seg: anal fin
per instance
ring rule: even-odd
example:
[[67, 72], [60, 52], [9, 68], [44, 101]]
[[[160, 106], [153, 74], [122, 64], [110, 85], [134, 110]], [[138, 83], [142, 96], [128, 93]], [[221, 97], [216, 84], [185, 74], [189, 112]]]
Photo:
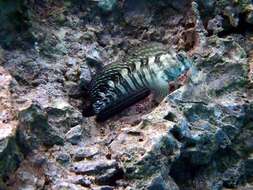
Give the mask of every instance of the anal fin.
[[143, 89], [136, 91], [130, 93], [116, 101], [111, 105], [102, 110], [101, 111], [99, 114], [97, 114], [96, 120], [99, 122], [105, 121], [106, 120], [110, 117], [120, 112], [130, 106], [134, 104], [148, 96], [150, 94], [150, 90], [146, 88], [143, 88]]

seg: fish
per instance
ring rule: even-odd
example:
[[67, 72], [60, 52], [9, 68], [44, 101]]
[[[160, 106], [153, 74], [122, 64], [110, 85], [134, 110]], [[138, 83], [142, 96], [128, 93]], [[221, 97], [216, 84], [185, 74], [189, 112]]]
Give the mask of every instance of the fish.
[[177, 52], [172, 48], [168, 48], [164, 45], [154, 41], [153, 43], [145, 44], [139, 47], [131, 49], [127, 56], [121, 60], [112, 63], [103, 67], [103, 69], [94, 76], [89, 86], [88, 93], [90, 97], [91, 101], [89, 108], [91, 115], [96, 115], [96, 121], [104, 121], [128, 107], [147, 97], [152, 92], [158, 101], [159, 101], [169, 93], [169, 83], [176, 80], [180, 76], [191, 68], [193, 64], [190, 58], [183, 52]]

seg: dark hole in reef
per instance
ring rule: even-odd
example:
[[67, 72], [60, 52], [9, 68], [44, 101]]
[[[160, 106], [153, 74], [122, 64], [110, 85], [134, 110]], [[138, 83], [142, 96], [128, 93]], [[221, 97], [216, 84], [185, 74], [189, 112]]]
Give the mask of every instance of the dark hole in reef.
[[170, 132], [174, 137], [176, 139], [179, 141], [183, 140], [182, 139], [182, 136], [179, 128], [177, 127], [173, 127], [170, 131]]
[[176, 115], [174, 113], [170, 112], [163, 118], [165, 119], [169, 121], [170, 121], [174, 122], [176, 119]]
[[4, 183], [7, 183], [5, 182], [9, 181], [9, 176], [6, 175], [2, 177]]
[[[222, 177], [224, 173], [228, 168], [230, 168], [236, 164], [241, 159], [239, 155], [232, 149], [228, 148], [224, 149], [220, 149], [216, 152], [215, 152], [213, 156], [209, 163], [206, 164], [198, 165], [191, 163], [190, 158], [189, 160], [190, 156], [182, 155], [172, 164], [171, 169], [169, 174], [174, 180], [181, 190], [198, 190], [207, 189], [207, 185], [205, 182], [208, 177], [207, 175], [204, 180], [200, 178], [204, 175], [208, 173], [208, 171], [216, 171]], [[250, 178], [245, 179], [245, 175], [242, 175], [238, 180], [237, 184], [245, 184], [245, 180], [249, 182]], [[226, 187], [230, 187], [229, 182], [229, 181], [224, 180], [226, 181], [223, 181], [223, 186]], [[222, 178], [220, 179], [222, 180], [224, 179]]]
[[[180, 189], [189, 190], [193, 190], [194, 188], [193, 180], [197, 177], [199, 172], [203, 166], [198, 166], [194, 165], [186, 158], [180, 157], [182, 158], [180, 158], [172, 164], [171, 169], [169, 174], [174, 180], [179, 187]], [[205, 189], [205, 187], [198, 187], [198, 189]]]
[[50, 184], [51, 182], [50, 178], [47, 176], [45, 176], [45, 181], [44, 186], [46, 186]]
[[85, 117], [89, 117], [94, 115], [94, 114], [92, 106], [87, 104], [86, 106], [84, 103], [82, 111], [82, 115]]
[[110, 176], [109, 178], [107, 177], [103, 178], [105, 177], [100, 177], [102, 178], [98, 177], [99, 178], [95, 179], [95, 183], [101, 185], [107, 185], [114, 186], [118, 185], [116, 183], [116, 181], [124, 178], [124, 173], [122, 169], [121, 168], [117, 168], [117, 171]]
[[[246, 16], [244, 15], [246, 14], [240, 14], [239, 17], [239, 23], [237, 27], [229, 27], [223, 31], [219, 33], [218, 34], [219, 37], [226, 37], [228, 35], [236, 33], [234, 34], [240, 34], [244, 35], [248, 32], [252, 32], [253, 30], [253, 24], [250, 24], [245, 21]], [[229, 22], [227, 21], [225, 21], [223, 25], [227, 23], [225, 22]]]

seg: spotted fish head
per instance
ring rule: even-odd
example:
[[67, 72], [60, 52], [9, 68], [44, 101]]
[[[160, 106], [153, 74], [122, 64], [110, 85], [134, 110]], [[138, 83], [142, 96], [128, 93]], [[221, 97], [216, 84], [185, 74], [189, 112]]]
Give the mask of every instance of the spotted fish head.
[[163, 73], [164, 71], [164, 77], [167, 81], [168, 82], [176, 80], [178, 77], [184, 73], [185, 73], [193, 67], [193, 64], [190, 58], [183, 52], [176, 53], [171, 51], [168, 57], [168, 55], [167, 54], [167, 59], [164, 59], [165, 63], [164, 62], [165, 67]]
[[152, 88], [155, 93], [155, 96], [157, 96], [156, 100], [160, 100], [166, 96], [169, 92], [169, 83], [175, 81], [181, 76], [191, 69], [193, 65], [193, 64], [190, 58], [183, 52], [176, 53], [174, 50], [170, 50], [167, 54], [162, 54], [159, 58], [160, 65], [162, 65], [160, 70], [156, 74], [156, 80]]

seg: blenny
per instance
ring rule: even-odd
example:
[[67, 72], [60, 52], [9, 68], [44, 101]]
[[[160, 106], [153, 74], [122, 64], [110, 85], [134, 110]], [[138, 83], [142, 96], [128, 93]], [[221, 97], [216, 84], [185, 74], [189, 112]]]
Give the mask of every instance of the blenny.
[[95, 75], [90, 84], [88, 92], [91, 99], [91, 104], [90, 109], [95, 116], [97, 121], [103, 121], [142, 99], [149, 95], [152, 91], [158, 98], [165, 97], [169, 92], [169, 82], [174, 81], [180, 76], [188, 71], [192, 65], [192, 61], [183, 52], [177, 53], [172, 48], [168, 49], [163, 45], [159, 43], [151, 43], [142, 46], [131, 51], [126, 58], [118, 62], [115, 62], [105, 66], [102, 70]]

